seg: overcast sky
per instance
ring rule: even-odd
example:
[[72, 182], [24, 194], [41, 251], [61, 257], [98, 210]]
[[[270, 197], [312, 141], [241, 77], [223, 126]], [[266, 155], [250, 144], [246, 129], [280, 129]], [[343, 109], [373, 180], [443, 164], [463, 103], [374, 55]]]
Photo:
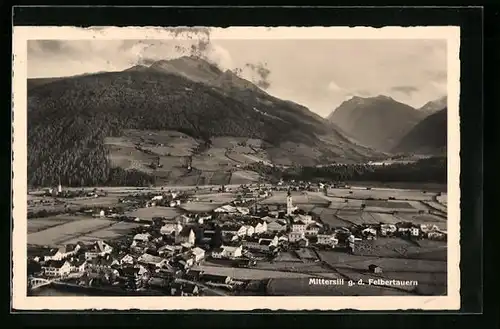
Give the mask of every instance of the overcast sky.
[[[323, 39], [307, 40], [212, 40], [201, 49], [206, 57], [224, 69], [248, 68], [247, 63], [267, 68], [269, 72], [265, 79], [269, 86], [266, 91], [275, 96], [302, 104], [322, 116], [326, 116], [343, 101], [354, 95], [365, 97], [383, 94], [415, 107], [420, 107], [426, 102], [446, 95], [447, 83], [446, 40], [362, 40], [358, 39], [346, 40]], [[133, 40], [29, 40], [28, 45], [28, 77], [58, 77], [93, 72], [122, 70], [139, 63], [178, 57], [195, 42], [187, 40], [151, 40], [147, 41]], [[241, 75], [255, 82], [259, 75], [255, 70], [245, 69]]]

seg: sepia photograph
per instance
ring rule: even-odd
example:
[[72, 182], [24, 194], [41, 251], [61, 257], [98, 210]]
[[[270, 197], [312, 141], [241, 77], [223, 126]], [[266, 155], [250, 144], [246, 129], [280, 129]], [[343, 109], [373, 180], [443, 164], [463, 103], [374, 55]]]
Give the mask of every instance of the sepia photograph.
[[459, 55], [460, 31], [458, 27], [387, 27], [383, 28], [341, 27], [181, 27], [163, 28], [117, 27], [15, 27], [13, 37], [13, 136], [13, 223], [13, 300], [17, 309], [291, 309], [426, 309], [443, 310], [460, 308], [459, 238], [460, 206]]

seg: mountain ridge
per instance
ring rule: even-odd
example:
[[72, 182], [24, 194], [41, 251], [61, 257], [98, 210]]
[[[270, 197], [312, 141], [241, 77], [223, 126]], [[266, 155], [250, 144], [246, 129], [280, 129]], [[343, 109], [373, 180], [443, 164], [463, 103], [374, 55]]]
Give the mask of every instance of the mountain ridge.
[[363, 97], [355, 96], [339, 105], [326, 119], [338, 126], [343, 131], [361, 144], [368, 146], [383, 152], [390, 152], [398, 141], [421, 120], [425, 117], [425, 114], [406, 104], [399, 102], [388, 96], [383, 95], [379, 95], [374, 97]]
[[[365, 147], [353, 144], [327, 122], [301, 105], [278, 99], [265, 93], [243, 88], [215, 87], [205, 82], [196, 82], [181, 75], [141, 66], [135, 66], [123, 71], [84, 75], [58, 79], [28, 89], [28, 171], [30, 185], [49, 185], [61, 178], [65, 182], [72, 178], [73, 184], [108, 184], [113, 166], [109, 159], [118, 156], [103, 143], [110, 138], [120, 139], [126, 130], [163, 131], [168, 130], [179, 131], [197, 139], [198, 143], [210, 145], [211, 140], [219, 136], [229, 136], [263, 140], [265, 144], [260, 150], [269, 156], [272, 161], [280, 161], [311, 164], [323, 161], [363, 161], [379, 153]], [[145, 152], [136, 155], [143, 160], [130, 159], [138, 169], [149, 172], [144, 163], [151, 160]], [[132, 154], [139, 146], [120, 146], [118, 141], [119, 156], [123, 158], [125, 148]]]
[[446, 154], [447, 144], [447, 108], [444, 108], [429, 115], [420, 122], [411, 130], [405, 135], [392, 151], [396, 153], [413, 153], [431, 155], [441, 155]]

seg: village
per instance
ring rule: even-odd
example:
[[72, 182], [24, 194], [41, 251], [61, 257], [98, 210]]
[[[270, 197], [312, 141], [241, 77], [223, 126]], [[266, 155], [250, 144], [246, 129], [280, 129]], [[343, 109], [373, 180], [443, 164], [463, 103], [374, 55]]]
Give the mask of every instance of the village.
[[[232, 187], [221, 186], [202, 191], [198, 188], [187, 191], [160, 190], [156, 191], [137, 191], [119, 199], [120, 207], [110, 207], [103, 209], [96, 207], [74, 210], [95, 218], [105, 218], [114, 221], [139, 224], [118, 238], [80, 241], [57, 246], [29, 245], [28, 250], [28, 288], [33, 291], [39, 288], [39, 282], [61, 289], [98, 292], [120, 295], [179, 295], [183, 296], [252, 294], [265, 295], [267, 290], [255, 282], [265, 283], [266, 273], [254, 280], [245, 277], [229, 275], [239, 269], [246, 270], [261, 268], [269, 273], [269, 278], [274, 278], [272, 265], [284, 255], [294, 254], [305, 263], [326, 263], [321, 256], [321, 251], [333, 251], [347, 256], [361, 254], [366, 244], [378, 239], [380, 244], [386, 239], [400, 238], [411, 244], [423, 240], [446, 241], [446, 232], [434, 224], [414, 223], [410, 221], [402, 221], [394, 223], [354, 223], [350, 225], [340, 225], [322, 220], [321, 216], [294, 203], [294, 195], [308, 193], [327, 194], [328, 188], [338, 187], [290, 182], [286, 184], [281, 183], [276, 185], [265, 185], [257, 184]], [[159, 207], [166, 208], [177, 208], [199, 200], [199, 196], [209, 193], [231, 193], [235, 196], [231, 201], [209, 209], [183, 210], [182, 214], [169, 218], [159, 216], [148, 219], [130, 215], [130, 210]], [[98, 198], [107, 194], [98, 190], [70, 192], [64, 191], [60, 187], [44, 192], [54, 197], [69, 198], [82, 195]], [[369, 263], [365, 271], [376, 274], [382, 272], [382, 267]], [[276, 199], [276, 195], [284, 195], [282, 199], [272, 204], [264, 202], [270, 198]], [[293, 267], [288, 272], [301, 272]], [[315, 257], [302, 257], [309, 254], [319, 255]]]

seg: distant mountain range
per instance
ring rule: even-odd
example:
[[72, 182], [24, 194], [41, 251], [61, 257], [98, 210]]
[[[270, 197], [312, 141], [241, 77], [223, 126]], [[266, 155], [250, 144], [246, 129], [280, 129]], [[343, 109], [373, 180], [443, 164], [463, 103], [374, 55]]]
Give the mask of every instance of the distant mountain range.
[[[353, 142], [328, 121], [313, 113], [303, 106], [271, 96], [252, 83], [229, 71], [222, 72], [217, 66], [195, 57], [183, 57], [173, 60], [156, 62], [149, 66], [138, 65], [123, 71], [81, 75], [62, 78], [28, 79], [28, 180], [31, 185], [50, 185], [62, 178], [63, 184], [90, 185], [109, 184], [109, 177], [114, 165], [110, 159], [122, 158], [136, 151], [140, 142], [125, 155], [113, 153], [105, 144], [105, 140], [111, 137], [120, 139], [128, 130], [145, 131], [140, 140], [146, 141], [152, 131], [179, 131], [207, 146], [211, 145], [213, 138], [225, 136], [260, 140], [260, 149], [251, 151], [259, 153], [264, 160], [278, 164], [312, 164], [350, 161], [359, 162], [382, 156], [380, 152]], [[141, 153], [127, 160], [130, 165], [124, 166], [124, 171], [132, 168], [154, 175], [144, 164], [155, 151], [148, 148], [147, 153]], [[221, 156], [230, 151], [228, 146]], [[224, 171], [230, 171], [235, 168], [227, 167]], [[218, 158], [211, 155], [210, 160]]]
[[362, 144], [384, 152], [390, 152], [411, 129], [426, 116], [426, 114], [398, 101], [386, 96], [380, 95], [380, 96], [364, 98], [356, 96], [344, 102], [327, 117], [330, 122], [337, 126], [356, 141]]
[[444, 108], [428, 116], [416, 125], [409, 133], [404, 136], [396, 147], [391, 151], [395, 153], [410, 153], [436, 155], [446, 155], [447, 145], [447, 108]]
[[428, 115], [430, 115], [447, 107], [447, 96], [444, 96], [440, 98], [432, 101], [427, 102], [425, 105], [418, 109], [418, 110], [427, 114]]

